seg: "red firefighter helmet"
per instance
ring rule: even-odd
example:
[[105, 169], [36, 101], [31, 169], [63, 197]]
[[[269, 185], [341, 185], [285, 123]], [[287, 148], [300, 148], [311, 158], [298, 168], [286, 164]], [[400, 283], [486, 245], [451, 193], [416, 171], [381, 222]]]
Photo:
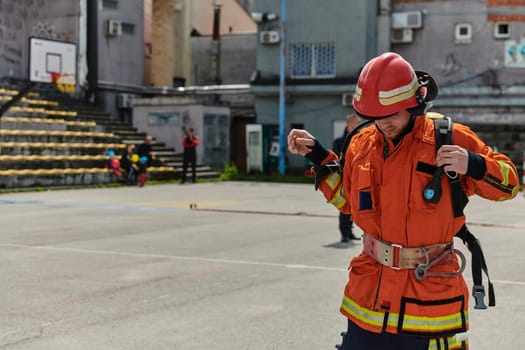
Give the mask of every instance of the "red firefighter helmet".
[[[399, 55], [391, 52], [387, 52], [370, 60], [364, 67], [359, 76], [353, 100], [353, 106], [357, 114], [365, 118], [372, 119], [378, 119], [391, 116], [402, 110], [414, 109], [415, 114], [423, 114], [429, 97], [433, 100], [437, 95], [437, 86], [432, 78], [428, 73], [420, 72], [416, 72], [408, 62]], [[427, 85], [432, 85], [432, 96], [427, 96]], [[424, 82], [420, 81], [424, 76]]]

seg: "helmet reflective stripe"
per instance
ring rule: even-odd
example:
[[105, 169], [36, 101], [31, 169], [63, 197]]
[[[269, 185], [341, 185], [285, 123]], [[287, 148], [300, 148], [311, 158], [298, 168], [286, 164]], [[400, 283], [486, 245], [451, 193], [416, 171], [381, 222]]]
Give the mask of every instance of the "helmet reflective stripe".
[[378, 91], [379, 99], [379, 103], [386, 106], [394, 104], [412, 98], [415, 94], [419, 86], [418, 81], [415, 74], [413, 80], [409, 84], [393, 89], [389, 91]]
[[358, 86], [356, 86], [355, 92], [353, 98], [357, 101], [359, 102], [361, 98], [362, 93], [362, 89]]

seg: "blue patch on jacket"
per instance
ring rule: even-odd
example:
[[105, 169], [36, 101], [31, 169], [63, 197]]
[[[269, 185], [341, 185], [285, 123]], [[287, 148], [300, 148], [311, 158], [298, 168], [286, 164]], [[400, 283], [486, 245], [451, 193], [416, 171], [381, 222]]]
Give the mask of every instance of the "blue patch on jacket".
[[372, 210], [372, 203], [371, 192], [365, 192], [361, 191], [360, 193], [359, 191], [359, 210]]

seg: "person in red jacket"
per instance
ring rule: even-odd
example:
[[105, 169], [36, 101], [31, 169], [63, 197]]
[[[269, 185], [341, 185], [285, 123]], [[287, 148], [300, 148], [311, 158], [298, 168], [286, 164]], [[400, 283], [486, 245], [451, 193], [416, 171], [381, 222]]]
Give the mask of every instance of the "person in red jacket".
[[[427, 110], [437, 95], [437, 85], [428, 73], [418, 72], [400, 55], [388, 52], [371, 59], [364, 67], [359, 76], [353, 100], [354, 110], [360, 117], [374, 121], [373, 125], [364, 128], [352, 138], [344, 156], [344, 168], [334, 172], [334, 162], [341, 162], [334, 152], [326, 150], [316, 138], [306, 130], [292, 129], [288, 136], [289, 152], [307, 157], [312, 161], [317, 172], [316, 184], [328, 201], [345, 213], [350, 213], [354, 222], [364, 232], [362, 253], [351, 260], [347, 282], [340, 311], [348, 320], [348, 329], [339, 348], [346, 350], [393, 349], [414, 350], [441, 349], [468, 349], [468, 341], [464, 334], [468, 329], [468, 312], [469, 290], [462, 275], [465, 260], [454, 247], [453, 237], [466, 226], [463, 212], [466, 196], [477, 195], [490, 200], [500, 201], [515, 197], [518, 191], [519, 181], [516, 167], [506, 155], [494, 151], [465, 125], [453, 123], [451, 144], [439, 143], [440, 148], [436, 151], [436, 130]], [[440, 198], [433, 198], [429, 183], [440, 186]], [[457, 200], [458, 191], [465, 195]], [[462, 202], [458, 213], [457, 202]]]
[[194, 134], [194, 128], [189, 128], [186, 132], [182, 142], [184, 151], [183, 154], [183, 167], [181, 184], [186, 183], [186, 175], [188, 167], [191, 163], [192, 178], [192, 182], [195, 183], [196, 181], [196, 148], [199, 143], [199, 139]]

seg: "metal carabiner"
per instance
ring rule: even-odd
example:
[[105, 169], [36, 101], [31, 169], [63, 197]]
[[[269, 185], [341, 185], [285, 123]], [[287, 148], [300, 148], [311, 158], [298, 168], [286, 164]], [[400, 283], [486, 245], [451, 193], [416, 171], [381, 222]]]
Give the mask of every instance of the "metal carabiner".
[[420, 281], [424, 280], [428, 276], [437, 276], [450, 278], [455, 277], [463, 273], [465, 269], [466, 265], [466, 259], [463, 253], [457, 249], [451, 248], [450, 252], [459, 256], [461, 262], [459, 270], [452, 273], [444, 272], [429, 272], [430, 268], [439, 261], [440, 261], [444, 254], [442, 254], [431, 262], [429, 262], [428, 252], [424, 249], [426, 260], [427, 258], [427, 263], [423, 264], [419, 264], [414, 270], [415, 278]]
[[424, 264], [420, 264], [415, 268], [414, 272], [415, 276], [416, 279], [421, 281], [425, 279], [427, 277], [428, 271], [429, 266]]
[[430, 257], [426, 248], [422, 248], [423, 251], [425, 255], [425, 258], [426, 262], [422, 264], [418, 264], [414, 271], [415, 277], [418, 280], [423, 280], [427, 277], [428, 271], [431, 265], [430, 264]]

